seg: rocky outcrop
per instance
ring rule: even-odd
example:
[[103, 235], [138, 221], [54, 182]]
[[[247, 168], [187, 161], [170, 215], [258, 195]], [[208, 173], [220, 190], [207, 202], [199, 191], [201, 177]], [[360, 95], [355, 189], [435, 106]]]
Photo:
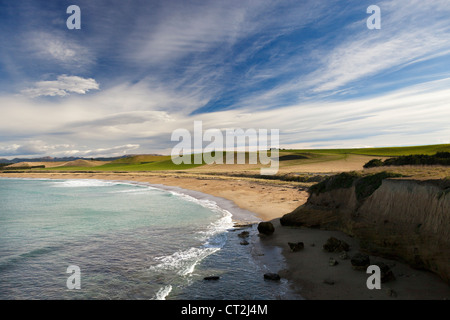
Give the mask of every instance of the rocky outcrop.
[[370, 254], [403, 261], [416, 268], [426, 269], [436, 273], [450, 284], [450, 183], [449, 179], [423, 181], [401, 178], [386, 178], [371, 184], [367, 178], [363, 184], [358, 177], [354, 177], [353, 182], [347, 183], [343, 188], [335, 185], [331, 188], [321, 185], [318, 192], [312, 192], [306, 204], [279, 219], [282, 225], [314, 227], [332, 230], [339, 230], [360, 239], [362, 250]]

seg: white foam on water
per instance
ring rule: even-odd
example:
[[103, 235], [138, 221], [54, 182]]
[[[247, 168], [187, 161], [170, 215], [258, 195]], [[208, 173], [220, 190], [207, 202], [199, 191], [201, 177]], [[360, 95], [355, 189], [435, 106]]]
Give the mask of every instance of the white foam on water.
[[101, 180], [93, 179], [68, 179], [66, 180], [55, 180], [53, 183], [53, 187], [103, 187], [115, 185], [119, 184], [117, 182]]
[[193, 272], [197, 263], [216, 251], [221, 250], [218, 248], [192, 248], [182, 251], [178, 251], [172, 254], [167, 256], [155, 257], [155, 260], [161, 262], [155, 266], [151, 266], [148, 271], [175, 271], [177, 275], [183, 276], [187, 276]]
[[172, 291], [172, 287], [171, 285], [167, 285], [167, 286], [160, 288], [156, 294], [154, 300], [166, 300], [166, 298], [170, 293]]
[[148, 188], [136, 188], [132, 189], [120, 190], [110, 192], [108, 193], [115, 194], [120, 194], [124, 193], [129, 194], [142, 194], [147, 193], [152, 190]]

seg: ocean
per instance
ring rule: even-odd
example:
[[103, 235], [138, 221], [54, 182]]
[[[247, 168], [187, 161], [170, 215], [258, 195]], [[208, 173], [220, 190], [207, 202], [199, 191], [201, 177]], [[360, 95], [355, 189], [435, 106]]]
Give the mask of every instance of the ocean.
[[[238, 214], [223, 207], [211, 196], [196, 197], [180, 189], [160, 188], [150, 184], [127, 182], [84, 179], [71, 179], [63, 180], [2, 178], [0, 182], [0, 299], [69, 299], [134, 300], [138, 299], [173, 300], [256, 300], [291, 299], [295, 296], [289, 288], [289, 283], [283, 279], [277, 282], [264, 280], [263, 273], [277, 272], [283, 262], [280, 249], [264, 247], [259, 240], [255, 224], [247, 229], [235, 229], [234, 222]], [[80, 269], [79, 279], [80, 289], [70, 289], [67, 283], [72, 274], [67, 272], [68, 266], [76, 266]], [[237, 235], [243, 231], [249, 231], [248, 245], [240, 245], [243, 239]], [[256, 217], [241, 215], [238, 220], [256, 221]], [[219, 280], [203, 280], [209, 276], [219, 276]]]

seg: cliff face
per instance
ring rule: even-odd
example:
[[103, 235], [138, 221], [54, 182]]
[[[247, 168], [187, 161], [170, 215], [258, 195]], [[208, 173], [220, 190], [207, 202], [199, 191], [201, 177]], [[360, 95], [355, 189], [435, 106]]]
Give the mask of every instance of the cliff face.
[[440, 185], [434, 181], [420, 181], [404, 179], [384, 179], [379, 187], [368, 196], [361, 199], [358, 195], [358, 191], [354, 183], [351, 187], [333, 189], [318, 193], [311, 193], [307, 203], [281, 218], [282, 225], [301, 225], [309, 227], [319, 227], [324, 229], [339, 230], [360, 239], [362, 248], [371, 254], [402, 260], [414, 267], [426, 269], [436, 273], [450, 284], [450, 188]]

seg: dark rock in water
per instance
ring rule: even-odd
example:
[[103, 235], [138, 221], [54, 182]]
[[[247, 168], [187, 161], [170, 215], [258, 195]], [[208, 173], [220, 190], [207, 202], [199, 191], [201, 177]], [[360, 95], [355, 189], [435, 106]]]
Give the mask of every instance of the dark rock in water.
[[218, 276], [206, 276], [208, 277], [204, 277], [204, 280], [210, 281], [213, 280], [218, 280], [221, 278]]
[[288, 242], [288, 244], [290, 248], [293, 252], [296, 252], [301, 250], [304, 249], [304, 244], [305, 243], [301, 242], [296, 243]]
[[270, 235], [274, 233], [275, 229], [272, 223], [270, 222], [260, 222], [258, 225], [258, 232], [265, 235]]
[[239, 229], [251, 228], [252, 227], [254, 223], [245, 223], [239, 222], [234, 224], [234, 228]]
[[380, 268], [381, 276], [381, 282], [384, 283], [395, 280], [396, 279], [392, 271], [389, 266], [382, 262], [378, 262], [374, 264]]
[[352, 266], [355, 270], [361, 270], [365, 271], [370, 264], [370, 259], [368, 255], [363, 253], [357, 253], [351, 258], [351, 262]]
[[249, 237], [249, 233], [248, 231], [244, 231], [240, 233], [239, 232], [238, 237], [242, 238], [246, 238]]
[[331, 236], [323, 246], [323, 249], [329, 252], [336, 252], [349, 251], [349, 245], [345, 242], [336, 238], [332, 237]]
[[249, 242], [245, 240], [244, 240], [240, 242], [240, 245], [249, 245]]
[[279, 275], [275, 273], [267, 273], [265, 274], [264, 275], [264, 279], [269, 280], [275, 281], [279, 281], [281, 279]]
[[331, 257], [329, 260], [329, 265], [332, 266], [336, 266], [338, 263], [338, 261]]

